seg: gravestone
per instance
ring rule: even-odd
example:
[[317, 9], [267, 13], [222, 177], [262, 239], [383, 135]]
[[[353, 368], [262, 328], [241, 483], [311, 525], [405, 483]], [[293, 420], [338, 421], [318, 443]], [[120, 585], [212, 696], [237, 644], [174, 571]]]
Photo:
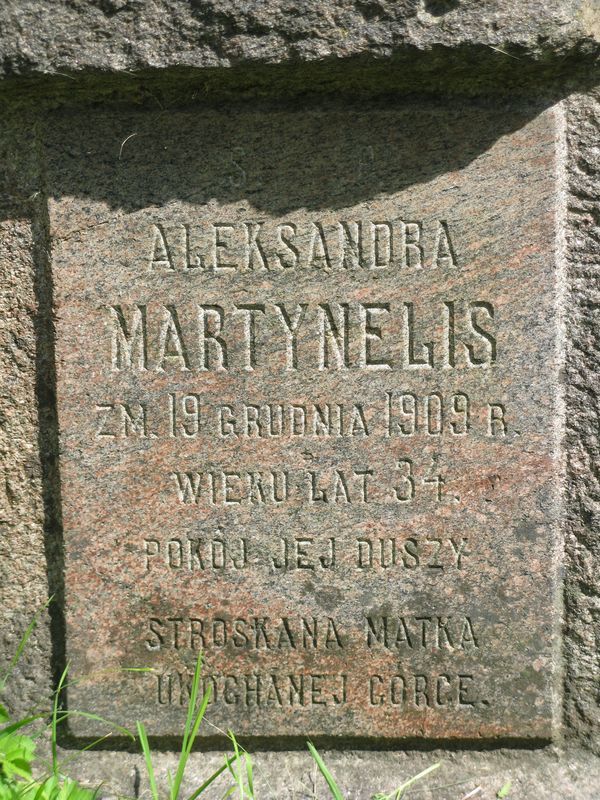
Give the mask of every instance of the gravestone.
[[[24, 0], [0, 5], [0, 395], [0, 674], [4, 675], [34, 614], [38, 622], [0, 698], [14, 719], [51, 706], [59, 675], [70, 665], [65, 707], [127, 725], [147, 724], [160, 793], [173, 773], [194, 667], [202, 654], [202, 689], [213, 690], [197, 753], [190, 754], [184, 789], [190, 795], [222, 761], [229, 727], [253, 756], [256, 798], [302, 800], [329, 796], [305, 743], [314, 740], [346, 798], [372, 800], [442, 760], [444, 766], [410, 791], [442, 800], [505, 795], [538, 800], [600, 797], [599, 628], [600, 595], [598, 318], [600, 123], [598, 7], [593, 0], [530, 2], [447, 0], [301, 0], [261, 3], [202, 0]], [[62, 727], [57, 757], [75, 779], [115, 796], [144, 797], [149, 791], [143, 755], [111, 725], [73, 714]], [[223, 797], [227, 775], [206, 796]]]
[[[470, 104], [429, 106], [399, 102], [340, 108], [232, 108], [167, 113], [111, 111], [54, 115], [46, 148], [52, 276], [54, 291], [61, 498], [65, 548], [66, 654], [79, 681], [69, 692], [69, 705], [133, 725], [143, 719], [152, 735], [175, 736], [180, 733], [196, 659], [203, 653], [202, 687], [213, 691], [206, 737], [227, 731], [270, 742], [314, 737], [369, 740], [551, 740], [558, 616], [557, 607], [561, 291], [557, 189], [558, 111]], [[71, 723], [77, 736], [101, 734], [100, 724], [78, 717]]]

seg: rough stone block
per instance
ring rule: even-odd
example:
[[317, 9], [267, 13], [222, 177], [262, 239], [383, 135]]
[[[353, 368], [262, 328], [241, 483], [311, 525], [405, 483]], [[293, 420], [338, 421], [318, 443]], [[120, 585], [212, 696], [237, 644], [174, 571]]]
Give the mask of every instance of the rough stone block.
[[355, 57], [387, 58], [401, 54], [426, 54], [431, 66], [442, 53], [454, 50], [466, 64], [473, 52], [486, 52], [501, 67], [512, 59], [547, 63], [575, 53], [581, 59], [597, 53], [600, 28], [595, 0], [486, 0], [485, 4], [475, 0], [278, 0], [266, 3], [224, 0], [110, 0], [20, 0], [0, 8], [0, 75], [80, 73], [103, 70], [118, 73], [144, 69], [229, 67], [244, 64], [295, 64]]

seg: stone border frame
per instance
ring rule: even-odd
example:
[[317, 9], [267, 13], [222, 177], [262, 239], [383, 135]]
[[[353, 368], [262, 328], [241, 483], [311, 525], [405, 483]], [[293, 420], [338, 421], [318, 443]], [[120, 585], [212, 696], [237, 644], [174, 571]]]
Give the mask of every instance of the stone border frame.
[[[3, 463], [1, 562], [3, 658], [8, 660], [28, 622], [47, 599], [49, 586], [60, 606], [60, 571], [52, 568], [60, 562], [60, 505], [57, 501], [56, 420], [52, 381], [53, 355], [47, 224], [37, 140], [43, 135], [44, 103], [36, 107], [37, 88], [33, 83], [19, 100], [10, 88], [3, 98], [5, 113], [0, 124], [0, 203], [3, 214], [0, 223], [0, 371], [5, 390], [0, 397], [0, 445]], [[596, 330], [600, 296], [596, 277], [600, 268], [600, 153], [596, 144], [600, 133], [600, 92], [573, 93], [565, 100], [566, 144], [564, 181], [566, 230], [565, 235], [565, 480], [563, 666], [562, 706], [557, 702], [558, 746], [587, 748], [600, 755], [600, 557], [599, 514], [600, 502], [599, 431], [600, 419], [599, 349]], [[61, 613], [46, 613], [10, 684], [10, 701], [17, 712], [47, 703], [56, 673], [64, 658]], [[158, 87], [141, 86], [138, 93], [116, 92], [116, 102], [152, 103], [164, 97], [166, 82]], [[94, 80], [92, 87], [73, 99], [79, 105], [111, 94], [113, 83]], [[89, 760], [91, 775], [106, 756], [99, 754]], [[573, 85], [552, 90], [552, 96], [567, 96]], [[60, 91], [48, 104], [59, 105], [66, 102]], [[136, 782], [136, 766], [123, 785]]]

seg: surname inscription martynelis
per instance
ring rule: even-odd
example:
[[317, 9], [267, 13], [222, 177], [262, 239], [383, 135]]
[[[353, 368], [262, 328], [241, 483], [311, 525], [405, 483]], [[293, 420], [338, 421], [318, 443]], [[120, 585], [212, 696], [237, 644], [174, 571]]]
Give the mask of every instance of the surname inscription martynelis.
[[[553, 110], [535, 113], [467, 108], [175, 113], [165, 118], [124, 114], [57, 123], [58, 143], [48, 155], [64, 533], [68, 656], [81, 683], [69, 694], [72, 705], [130, 723], [143, 719], [155, 735], [177, 735], [185, 712], [195, 660], [203, 653], [203, 687], [211, 690], [210, 722], [219, 729], [259, 737], [460, 738], [550, 738], [553, 677], [557, 430], [561, 410], [557, 388], [556, 123]], [[75, 720], [75, 733], [94, 734], [94, 722]], [[137, 135], [118, 151], [131, 126]], [[151, 672], [123, 672], [126, 667], [151, 667]]]

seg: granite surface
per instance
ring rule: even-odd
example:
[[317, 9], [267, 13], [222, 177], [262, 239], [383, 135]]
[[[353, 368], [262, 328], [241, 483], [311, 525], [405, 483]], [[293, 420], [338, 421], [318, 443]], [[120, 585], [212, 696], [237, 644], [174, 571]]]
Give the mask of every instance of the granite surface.
[[[63, 154], [65, 195], [70, 192], [78, 208], [105, 203], [99, 222], [115, 214], [113, 186], [95, 184], [96, 166], [69, 126], [61, 140], [49, 108], [73, 109], [73, 127], [93, 109], [144, 109], [156, 118], [169, 117], [178, 105], [195, 105], [199, 115], [225, 98], [242, 112], [251, 98], [265, 95], [303, 109], [312, 102], [339, 111], [342, 104], [364, 102], [370, 97], [435, 92], [434, 99], [412, 98], [412, 103], [461, 107], [460, 94], [489, 92], [498, 117], [495, 133], [479, 129], [483, 150], [528, 124], [538, 111], [506, 125], [498, 96], [534, 97], [550, 106], [563, 98], [568, 134], [552, 205], [569, 213], [558, 221], [567, 267], [564, 276], [557, 260], [566, 342], [565, 371], [565, 513], [559, 526], [566, 553], [558, 590], [564, 590], [564, 607], [542, 604], [537, 619], [563, 621], [559, 653], [555, 655], [553, 747], [542, 740], [489, 740], [446, 740], [443, 750], [431, 750], [435, 741], [407, 742], [386, 752], [372, 740], [370, 752], [350, 748], [347, 740], [324, 752], [347, 797], [365, 800], [378, 790], [387, 790], [441, 758], [443, 770], [412, 792], [415, 797], [461, 800], [467, 795], [491, 799], [508, 778], [514, 783], [510, 797], [595, 799], [600, 796], [599, 721], [597, 690], [599, 677], [598, 482], [597, 322], [599, 97], [589, 89], [597, 82], [598, 11], [596, 2], [318, 3], [286, 8], [271, 4], [199, 4], [173, 0], [157, 2], [18, 1], [2, 3], [0, 15], [1, 90], [0, 145], [0, 311], [0, 454], [1, 594], [2, 662], [8, 663], [29, 620], [51, 593], [55, 598], [8, 684], [3, 700], [16, 714], [48, 706], [51, 688], [65, 660], [61, 486], [58, 471], [53, 302], [47, 185], [41, 149], [76, 143]], [[327, 797], [306, 753], [286, 751], [290, 740], [271, 738], [255, 756], [258, 796], [264, 799]], [[109, 739], [106, 752], [75, 754], [72, 741], [63, 740], [67, 771], [92, 785], [104, 784], [102, 794], [136, 796], [147, 791], [141, 757], [134, 752], [114, 754], [118, 743]], [[173, 738], [154, 739], [154, 755], [160, 782], [174, 765]], [[188, 787], [219, 762], [220, 755], [202, 753], [193, 755]], [[128, 159], [138, 126], [116, 127], [119, 161]], [[240, 182], [238, 151], [225, 169], [229, 187]], [[108, 131], [106, 148], [114, 162], [113, 137]], [[75, 185], [70, 177], [85, 168], [86, 178]], [[132, 214], [143, 209], [125, 204], [119, 213]], [[164, 175], [172, 162], [164, 150]], [[176, 188], [167, 200], [182, 201]], [[161, 188], [149, 192], [161, 202]]]
[[264, 2], [229, 0], [11, 0], [0, 7], [0, 76], [106, 71], [116, 73], [144, 69], [228, 67], [243, 63], [296, 64], [354, 57], [390, 58], [406, 52], [427, 54], [433, 64], [434, 51], [460, 51], [467, 60], [470, 53], [486, 50], [500, 62], [515, 58], [535, 62], [557, 62], [571, 54], [597, 57], [600, 34], [597, 3], [593, 0], [416, 0], [279, 0]]
[[[556, 609], [558, 444], [557, 124], [554, 111], [478, 108], [418, 108], [400, 103], [396, 109], [317, 110], [118, 115], [54, 118], [48, 158], [65, 567], [67, 656], [80, 683], [68, 694], [73, 706], [127, 721], [146, 720], [153, 735], [177, 735], [197, 655], [205, 654], [204, 681], [214, 693], [206, 736], [228, 728], [252, 737], [551, 739], [558, 614]], [[121, 672], [130, 666], [154, 668], [152, 676]], [[93, 726], [75, 721], [74, 730], [88, 733]]]
[[600, 680], [600, 593], [597, 581], [600, 560], [598, 517], [598, 432], [599, 412], [597, 317], [600, 299], [598, 295], [598, 272], [600, 265], [600, 244], [598, 235], [600, 154], [597, 145], [600, 120], [600, 103], [596, 95], [574, 95], [569, 104], [569, 132], [567, 259], [569, 284], [567, 380], [566, 384], [567, 412], [566, 441], [568, 458], [567, 497], [565, 606], [566, 618], [564, 643], [566, 660], [565, 699], [567, 734], [578, 738], [597, 751], [600, 719], [597, 691]]

